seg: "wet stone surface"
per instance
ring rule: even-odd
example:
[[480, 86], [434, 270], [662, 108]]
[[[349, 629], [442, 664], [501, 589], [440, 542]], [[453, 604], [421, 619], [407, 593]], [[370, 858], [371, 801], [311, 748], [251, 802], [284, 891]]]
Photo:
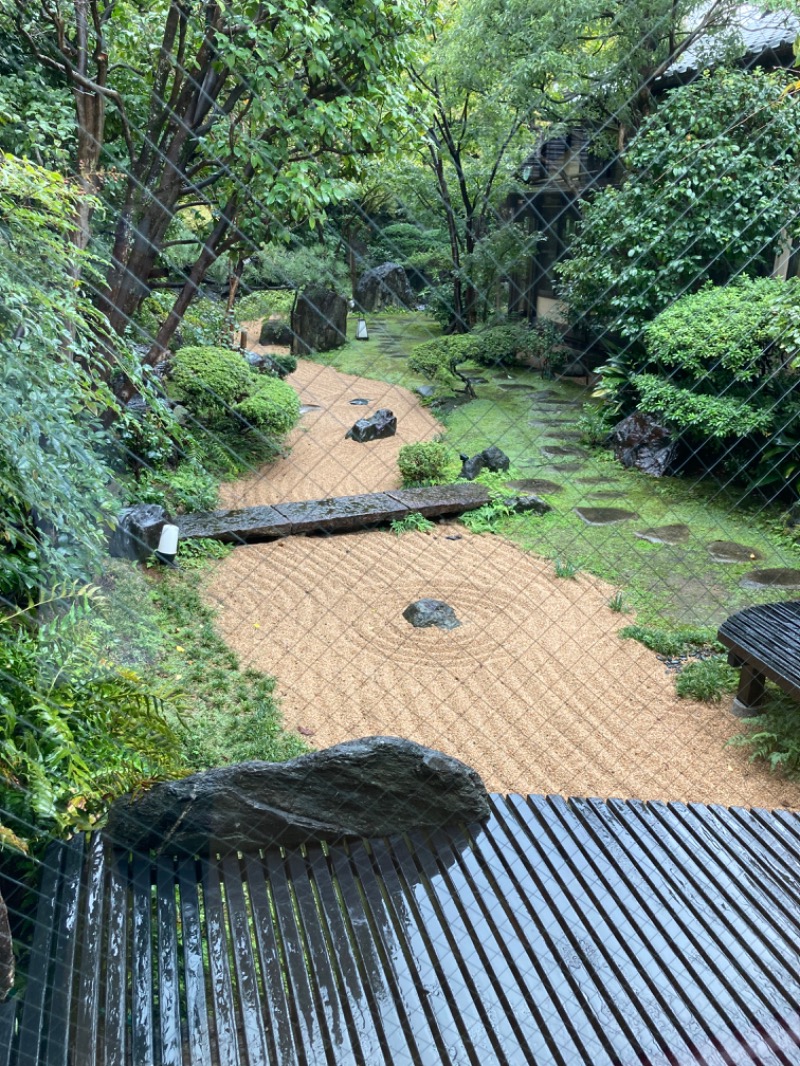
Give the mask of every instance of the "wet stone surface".
[[608, 478], [603, 476], [589, 476], [575, 479], [577, 484], [590, 485], [607, 484]]
[[364, 406], [368, 405], [371, 401], [365, 398], [355, 398], [349, 401], [350, 405], [357, 406]]
[[672, 545], [684, 542], [690, 537], [690, 530], [688, 526], [681, 524], [673, 524], [659, 527], [655, 527], [635, 532], [636, 537], [652, 543], [659, 543]]
[[542, 452], [549, 457], [565, 457], [588, 458], [588, 453], [583, 449], [573, 445], [547, 445], [542, 448]]
[[597, 508], [587, 507], [579, 507], [574, 510], [582, 520], [590, 525], [608, 525], [638, 518], [637, 513], [619, 508], [601, 507]]
[[734, 542], [722, 541], [713, 541], [708, 546], [709, 554], [713, 562], [735, 564], [739, 564], [762, 559], [763, 555], [754, 548]]
[[596, 491], [590, 494], [591, 499], [625, 499], [625, 493], [620, 490], [602, 490], [600, 491]]
[[745, 575], [740, 582], [740, 587], [757, 589], [768, 588], [790, 590], [800, 590], [800, 570], [789, 568], [770, 568], [768, 569], [754, 570]]
[[424, 598], [410, 604], [403, 612], [403, 617], [415, 628], [435, 627], [446, 630], [457, 628], [461, 625], [452, 607], [440, 600]]
[[505, 383], [501, 382], [497, 386], [505, 391], [517, 391], [532, 392], [533, 386], [522, 383], [515, 382], [511, 383]]
[[506, 483], [507, 487], [531, 493], [544, 495], [557, 493], [562, 491], [562, 486], [554, 482], [544, 479], [530, 478], [532, 479], [522, 479], [512, 480]]
[[582, 464], [578, 462], [570, 462], [568, 463], [553, 463], [549, 464], [552, 469], [561, 472], [574, 472], [582, 469]]
[[320, 410], [322, 409], [320, 405], [310, 404], [304, 404], [300, 406], [300, 415], [307, 413]]

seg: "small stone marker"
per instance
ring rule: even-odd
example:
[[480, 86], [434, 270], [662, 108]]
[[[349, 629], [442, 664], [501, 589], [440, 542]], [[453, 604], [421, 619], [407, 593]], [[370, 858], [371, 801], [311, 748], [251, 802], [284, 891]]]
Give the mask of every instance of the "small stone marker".
[[403, 612], [403, 616], [410, 624], [416, 628], [436, 627], [441, 629], [450, 630], [461, 625], [452, 607], [440, 600], [424, 598], [410, 604]]

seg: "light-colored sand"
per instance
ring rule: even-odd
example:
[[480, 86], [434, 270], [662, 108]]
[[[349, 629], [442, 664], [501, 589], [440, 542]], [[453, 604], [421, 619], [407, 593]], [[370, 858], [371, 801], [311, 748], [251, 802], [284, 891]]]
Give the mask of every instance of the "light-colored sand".
[[[299, 426], [288, 438], [289, 455], [237, 482], [222, 486], [219, 504], [224, 507], [239, 507], [371, 492], [400, 486], [397, 458], [401, 446], [415, 441], [433, 439], [443, 428], [416, 400], [409, 390], [349, 375], [306, 361], [300, 361], [296, 372], [287, 379], [299, 392], [303, 403], [320, 407], [303, 414]], [[345, 434], [358, 419], [372, 414], [380, 408], [390, 408], [398, 418], [398, 431], [396, 437], [361, 444], [345, 438]], [[371, 402], [366, 406], [352, 406], [349, 400], [363, 397]], [[256, 344], [251, 350], [261, 350]]]
[[[800, 807], [800, 788], [751, 765], [743, 751], [723, 747], [738, 726], [725, 707], [678, 700], [662, 662], [639, 644], [615, 636], [623, 620], [606, 606], [612, 590], [594, 578], [557, 579], [550, 565], [497, 538], [472, 536], [454, 522], [427, 534], [378, 531], [325, 538], [295, 538], [237, 549], [216, 571], [208, 589], [209, 600], [218, 607], [221, 630], [246, 664], [277, 675], [287, 728], [302, 728], [318, 748], [371, 733], [405, 736], [455, 755], [477, 769], [491, 790], [723, 803], [727, 805]], [[342, 439], [352, 410], [345, 401], [360, 394], [395, 409], [405, 440], [432, 435], [438, 427], [407, 393], [302, 364], [295, 379], [305, 402], [321, 402], [327, 409], [298, 440], [290, 457], [227, 495], [228, 502], [242, 504], [377, 490], [395, 484], [396, 440], [360, 447]], [[456, 630], [414, 629], [401, 616], [409, 602], [424, 596], [445, 599], [464, 623]]]

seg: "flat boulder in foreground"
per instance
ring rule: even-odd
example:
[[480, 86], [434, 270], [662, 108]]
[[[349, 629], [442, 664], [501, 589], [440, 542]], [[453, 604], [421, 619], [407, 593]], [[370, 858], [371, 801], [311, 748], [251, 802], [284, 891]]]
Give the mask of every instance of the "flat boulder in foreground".
[[478, 773], [453, 757], [401, 738], [374, 736], [348, 742], [282, 763], [249, 762], [203, 772], [180, 780], [159, 783], [144, 793], [124, 796], [111, 806], [105, 834], [116, 844], [136, 850], [172, 854], [179, 852], [199, 853], [212, 848], [225, 851], [249, 851], [278, 844], [291, 846], [314, 840], [333, 840], [349, 837], [381, 837], [413, 830], [482, 820], [489, 816], [488, 794]]

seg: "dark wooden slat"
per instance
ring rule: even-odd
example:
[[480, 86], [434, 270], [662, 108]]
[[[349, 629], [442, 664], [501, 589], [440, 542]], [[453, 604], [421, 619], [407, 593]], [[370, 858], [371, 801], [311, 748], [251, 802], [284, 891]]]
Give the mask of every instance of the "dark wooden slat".
[[327, 1064], [329, 1060], [324, 1047], [324, 1034], [321, 1028], [305, 962], [303, 943], [296, 925], [292, 895], [286, 869], [280, 855], [271, 849], [265, 854], [265, 864], [274, 902], [276, 919], [282, 947], [286, 978], [289, 988], [289, 1004], [292, 1011], [293, 1026], [302, 1062]]
[[92, 1063], [97, 1050], [99, 1017], [101, 966], [101, 956], [104, 934], [104, 914], [107, 867], [104, 842], [101, 834], [95, 834], [91, 840], [87, 862], [87, 882], [84, 900], [80, 965], [77, 988], [76, 1022], [73, 1057], [76, 1062]]
[[[690, 857], [673, 846], [673, 840], [661, 840], [662, 828], [654, 819], [653, 807], [659, 806], [609, 801], [604, 810], [618, 819], [661, 874], [659, 889], [663, 904], [671, 909], [681, 929], [685, 953], [697, 955], [703, 960], [703, 982], [726, 1015], [740, 1042], [738, 1062], [780, 1061], [789, 1065], [797, 1061], [796, 1050], [784, 1039], [776, 1057], [775, 1048], [765, 1041], [759, 1030], [759, 1024], [769, 1006], [765, 999], [765, 988], [750, 979], [759, 969], [751, 969], [753, 958], [748, 944], [740, 938], [752, 935], [749, 929], [735, 933], [728, 922], [729, 908], [723, 901], [715, 878], [711, 879], [703, 868], [695, 865]], [[714, 929], [713, 938], [707, 935], [707, 929]]]
[[60, 842], [55, 842], [48, 848], [43, 861], [43, 873], [40, 887], [33, 943], [29, 958], [25, 997], [20, 1024], [18, 1066], [37, 1066], [40, 1062], [41, 1043], [45, 1020], [45, 1009], [55, 928], [57, 893], [64, 854], [63, 847]]
[[158, 858], [156, 867], [158, 954], [158, 1007], [161, 1066], [182, 1066], [180, 1003], [180, 978], [178, 961], [177, 922], [177, 907], [175, 897], [175, 879], [174, 860], [162, 855]]
[[380, 1062], [383, 1054], [371, 1008], [369, 996], [361, 978], [339, 899], [336, 892], [328, 859], [320, 846], [308, 848], [309, 861], [314, 882], [319, 897], [327, 934], [330, 940], [341, 983], [341, 995], [344, 1006], [350, 1017], [353, 1041], [356, 1048], [358, 1061], [370, 1062]]
[[[644, 860], [634, 861], [616, 845], [613, 835], [594, 823], [591, 803], [566, 803], [558, 797], [509, 797], [508, 803], [531, 838], [518, 837], [513, 844], [535, 870], [556, 921], [563, 921], [569, 942], [577, 936], [576, 948], [588, 963], [587, 982], [581, 981], [580, 992], [587, 993], [591, 982], [613, 1000], [610, 1011], [616, 1021], [605, 1028], [615, 1050], [629, 1055], [632, 1041], [641, 1044], [657, 1060], [664, 1052], [664, 1044], [691, 1062], [698, 1042], [708, 1046], [713, 1026], [703, 1031], [705, 1014], [717, 1025], [716, 1008], [712, 998], [706, 1004], [702, 979], [693, 968], [693, 960], [679, 951], [680, 935], [667, 907], [653, 906], [652, 883], [658, 883], [658, 871]], [[730, 1062], [712, 1045], [696, 1060], [711, 1063]], [[693, 988], [687, 1003], [681, 989]], [[731, 1037], [732, 1046], [739, 1048], [735, 1038]]]
[[266, 871], [258, 856], [248, 854], [245, 858], [248, 884], [256, 934], [256, 941], [265, 994], [265, 1006], [270, 1022], [267, 1034], [270, 1044], [271, 1061], [291, 1063], [305, 1061], [295, 1040], [290, 1008], [284, 984], [280, 950], [276, 937], [272, 911], [266, 888]]
[[0, 1066], [10, 1066], [13, 1049], [18, 1001], [15, 997], [0, 1003]]
[[185, 984], [187, 1031], [187, 1046], [190, 1066], [207, 1066], [212, 1061], [205, 989], [205, 974], [203, 962], [203, 944], [197, 881], [197, 865], [193, 860], [185, 859], [179, 862], [178, 875], [183, 946], [183, 964]]
[[418, 1058], [423, 1063], [440, 1059], [446, 1050], [436, 1025], [431, 1016], [419, 974], [409, 969], [407, 958], [393, 921], [391, 912], [364, 846], [359, 841], [350, 848], [351, 858], [372, 916], [373, 922], [394, 988], [396, 1001], [402, 1008], [410, 1034], [409, 1042], [415, 1047]]
[[219, 872], [213, 858], [202, 862], [203, 892], [212, 999], [214, 1008], [215, 1032], [212, 1036], [212, 1046], [215, 1045], [220, 1066], [241, 1066], [233, 992], [228, 957], [228, 942], [220, 887]]
[[800, 700], [800, 600], [787, 603], [767, 604], [744, 609], [729, 617], [719, 629], [718, 638], [729, 649], [733, 662], [743, 668], [738, 700], [741, 708], [753, 708], [756, 714], [762, 693], [763, 677], [767, 678]]
[[[414, 833], [409, 835], [414, 857], [446, 917], [448, 934], [471, 973], [480, 1001], [502, 1057], [513, 1063], [538, 1063], [530, 1046], [533, 1040], [540, 1048], [538, 1062], [557, 1062], [552, 1050], [542, 1038], [523, 997], [519, 995], [515, 980], [504, 951], [476, 901], [472, 887], [443, 856], [439, 866], [436, 854], [420, 834]], [[518, 1027], [515, 1011], [521, 1012], [530, 1041]]]
[[[610, 1015], [618, 1009], [615, 994], [623, 990], [615, 988], [612, 968], [602, 966], [602, 948], [594, 958], [601, 975], [599, 988], [594, 970], [581, 964], [581, 955], [574, 950], [576, 939], [593, 934], [555, 878], [549, 878], [545, 858], [535, 851], [504, 804], [496, 802], [497, 815], [483, 830], [475, 832], [475, 854], [465, 852], [459, 856], [488, 902], [497, 899], [492, 919], [508, 948], [513, 951], [515, 966], [534, 1000], [541, 1030], [550, 1035], [550, 1047], [541, 1050], [532, 1042], [533, 1051], [565, 1062], [587, 1060], [599, 1063], [608, 1060], [608, 1051], [602, 1035]], [[536, 878], [526, 863], [536, 858]], [[598, 940], [606, 930], [601, 925]]]
[[68, 1050], [77, 931], [80, 914], [81, 884], [85, 838], [80, 834], [64, 845], [65, 854], [59, 888], [59, 897], [55, 921], [56, 937], [53, 947], [54, 953], [54, 964], [52, 982], [52, 991], [47, 1021], [47, 1066], [66, 1066]]
[[459, 937], [452, 936], [447, 910], [440, 907], [428, 881], [419, 871], [404, 840], [397, 839], [393, 841], [392, 854], [393, 860], [404, 884], [407, 897], [414, 900], [418, 909], [420, 928], [435, 960], [444, 990], [455, 1016], [463, 1028], [465, 1046], [474, 1050], [482, 1064], [506, 1062], [505, 1058], [497, 1044], [492, 1023], [483, 1007], [479, 987], [475, 984], [473, 970], [461, 954]]
[[260, 1066], [267, 1061], [267, 1043], [261, 1005], [261, 997], [252, 946], [252, 933], [243, 888], [242, 873], [237, 856], [231, 855], [223, 859], [222, 868], [230, 927], [232, 955], [236, 976], [241, 1025], [250, 1066]]
[[367, 989], [383, 1050], [384, 1060], [388, 1063], [419, 1063], [419, 1058], [408, 1038], [410, 1027], [408, 1019], [399, 1002], [391, 974], [387, 972], [372, 931], [348, 856], [343, 848], [333, 848], [331, 854], [334, 875], [340, 891], [345, 913], [351, 930], [352, 941], [361, 970], [362, 978]]
[[105, 1066], [125, 1066], [128, 1061], [129, 1046], [127, 1004], [130, 953], [129, 936], [129, 893], [130, 883], [128, 854], [118, 850], [113, 853], [110, 861], [107, 915], [107, 934], [105, 958], [105, 1010], [103, 1042], [105, 1056], [104, 1061]]
[[412, 965], [418, 976], [419, 986], [424, 995], [424, 1008], [428, 1015], [430, 1025], [438, 1031], [440, 1044], [447, 1049], [447, 1062], [456, 1066], [468, 1063], [477, 1066], [484, 1061], [475, 1047], [459, 1013], [453, 1010], [443, 974], [434, 953], [421, 930], [422, 923], [413, 897], [405, 892], [393, 860], [393, 848], [382, 840], [373, 840], [370, 845], [390, 903], [396, 916], [395, 923], [403, 929], [406, 950], [412, 960]]
[[287, 857], [290, 878], [294, 888], [298, 919], [306, 946], [308, 967], [312, 976], [313, 991], [316, 999], [318, 1016], [326, 1031], [323, 1041], [330, 1058], [335, 1063], [354, 1061], [355, 1051], [351, 1034], [350, 1017], [343, 1004], [328, 948], [324, 937], [319, 913], [309, 879], [309, 869], [306, 860], [296, 851], [290, 851]]
[[152, 869], [149, 859], [142, 855], [133, 855], [132, 902], [131, 998], [131, 1049], [133, 1066], [151, 1066], [154, 1061], [154, 1018], [152, 952]]

